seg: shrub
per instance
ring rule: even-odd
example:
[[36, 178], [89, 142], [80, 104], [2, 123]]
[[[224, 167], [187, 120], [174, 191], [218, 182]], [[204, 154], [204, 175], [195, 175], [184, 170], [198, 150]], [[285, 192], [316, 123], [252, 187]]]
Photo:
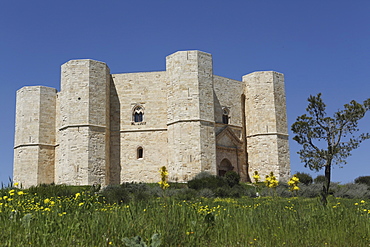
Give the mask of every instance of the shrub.
[[336, 189], [334, 193], [335, 198], [336, 197], [339, 197], [351, 199], [361, 199], [370, 198], [370, 191], [368, 190], [368, 186], [365, 184], [344, 184], [346, 185], [339, 186]]
[[229, 186], [232, 187], [239, 184], [240, 180], [240, 175], [234, 171], [229, 171], [225, 173], [225, 179]]
[[297, 172], [299, 173], [296, 173], [296, 175], [299, 179], [299, 183], [300, 182], [306, 185], [312, 184], [313, 180], [312, 176], [306, 173], [301, 172]]
[[224, 198], [229, 197], [231, 197], [231, 188], [228, 185], [224, 186], [218, 187], [213, 190], [215, 192], [215, 196], [218, 197]]
[[357, 184], [365, 184], [369, 186], [370, 186], [370, 176], [361, 176], [357, 178], [353, 181]]
[[170, 190], [166, 191], [166, 195], [172, 197], [176, 198], [178, 200], [191, 200], [195, 198], [197, 194], [196, 190], [187, 188], [183, 188], [183, 189]]
[[74, 186], [59, 185], [51, 184], [41, 184], [39, 185], [30, 187], [27, 191], [26, 189], [27, 193], [40, 195], [38, 196], [43, 197], [60, 197], [67, 196], [67, 197], [76, 195], [75, 194], [75, 193], [80, 192], [84, 190], [87, 190], [88, 187], [85, 186], [77, 188], [74, 188]]
[[116, 203], [118, 204], [127, 203], [130, 201], [130, 195], [127, 189], [119, 185], [109, 185], [102, 190], [101, 194], [106, 202], [111, 204]]
[[239, 184], [242, 186], [244, 191], [243, 194], [245, 196], [252, 197], [256, 197], [256, 187], [250, 184], [244, 183]]
[[207, 177], [209, 177], [214, 176], [212, 174], [206, 171], [203, 171], [199, 173], [193, 178], [196, 179], [201, 179]]
[[230, 189], [230, 197], [237, 198], [239, 198], [247, 194], [247, 192], [243, 186], [239, 184], [238, 184], [234, 186]]
[[298, 196], [309, 198], [314, 198], [320, 196], [320, 195], [322, 191], [322, 183], [316, 183], [315, 181], [315, 184], [307, 185], [302, 185], [301, 184], [300, 189], [298, 192]]
[[143, 200], [148, 200], [154, 195], [152, 195], [150, 186], [144, 183], [138, 183], [133, 182], [129, 183], [124, 183], [120, 186], [126, 190], [131, 194], [131, 198], [138, 201]]
[[188, 187], [192, 189], [198, 190], [206, 188], [213, 190], [220, 187], [227, 186], [228, 188], [228, 184], [227, 181], [222, 177], [216, 176], [210, 175], [212, 176], [206, 176], [199, 179], [197, 178], [191, 179], [193, 180], [188, 181]]
[[198, 196], [200, 197], [211, 198], [215, 197], [215, 194], [211, 189], [205, 188], [203, 189], [202, 189], [198, 192]]
[[326, 177], [323, 175], [318, 175], [314, 180], [315, 183], [325, 183], [326, 181]]

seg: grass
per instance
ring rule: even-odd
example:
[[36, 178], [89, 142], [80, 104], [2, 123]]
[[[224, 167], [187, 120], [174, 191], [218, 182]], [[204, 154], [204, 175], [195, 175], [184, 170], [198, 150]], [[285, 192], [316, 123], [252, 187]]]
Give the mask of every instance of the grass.
[[354, 246], [358, 247], [370, 245], [370, 200], [330, 198], [327, 206], [323, 207], [317, 198], [274, 198], [270, 197], [254, 198], [244, 197], [236, 199], [226, 198], [200, 198], [188, 201], [165, 197], [137, 201], [133, 200], [125, 204], [107, 204], [88, 191], [77, 193], [72, 196], [47, 197], [14, 188], [0, 191], [1, 198], [0, 203], [0, 246], [124, 246], [124, 239], [140, 235], [147, 244], [154, 233], [159, 233], [162, 242], [161, 246], [303, 246]]

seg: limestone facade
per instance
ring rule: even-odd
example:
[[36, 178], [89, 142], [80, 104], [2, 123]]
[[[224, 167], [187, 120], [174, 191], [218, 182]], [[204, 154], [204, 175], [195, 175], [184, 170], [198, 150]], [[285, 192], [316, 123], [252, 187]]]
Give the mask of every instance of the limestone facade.
[[72, 185], [117, 184], [124, 182], [159, 182], [159, 168], [164, 165], [168, 168], [170, 181], [186, 182], [202, 171], [222, 176], [229, 170], [233, 170], [240, 174], [243, 181], [249, 181], [255, 169], [263, 176], [273, 171], [279, 180], [287, 180], [290, 174], [289, 152], [284, 82], [284, 75], [272, 71], [256, 72], [246, 75], [239, 81], [213, 75], [211, 54], [198, 51], [180, 51], [166, 57], [166, 71], [137, 73], [112, 74], [105, 63], [87, 59], [81, 60], [72, 60], [62, 65], [61, 80], [61, 91], [43, 86], [23, 87], [17, 91], [15, 146], [14, 151], [14, 181], [21, 183], [25, 187], [45, 183], [68, 184]]

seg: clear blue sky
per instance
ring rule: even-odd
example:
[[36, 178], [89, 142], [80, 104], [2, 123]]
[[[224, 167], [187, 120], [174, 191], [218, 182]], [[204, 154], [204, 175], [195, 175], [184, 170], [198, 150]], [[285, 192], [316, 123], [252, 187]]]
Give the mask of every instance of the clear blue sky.
[[[90, 58], [106, 62], [113, 73], [165, 70], [165, 56], [179, 50], [199, 50], [212, 53], [214, 62], [214, 74], [240, 80], [243, 75], [260, 70], [272, 70], [284, 73], [287, 98], [288, 124], [292, 124], [298, 115], [305, 113], [308, 95], [321, 92], [330, 112], [338, 109], [353, 99], [361, 102], [370, 96], [370, 1], [313, 0], [309, 1], [243, 0], [189, 0], [185, 1], [161, 0], [138, 0], [134, 1], [112, 0], [100, 1], [74, 0], [52, 1], [48, 0], [32, 1], [0, 1], [0, 109], [1, 114], [0, 127], [0, 181], [6, 183], [12, 175], [15, 108], [15, 91], [26, 85], [44, 85], [59, 89], [60, 77], [60, 65], [71, 59]], [[343, 169], [333, 168], [333, 180], [344, 183], [350, 182], [359, 176], [370, 175], [370, 139], [355, 150]], [[301, 162], [296, 152], [300, 148], [294, 141], [290, 141], [292, 171], [310, 172]], [[362, 121], [361, 130], [370, 133], [370, 112]], [[323, 174], [322, 170], [312, 176]]]

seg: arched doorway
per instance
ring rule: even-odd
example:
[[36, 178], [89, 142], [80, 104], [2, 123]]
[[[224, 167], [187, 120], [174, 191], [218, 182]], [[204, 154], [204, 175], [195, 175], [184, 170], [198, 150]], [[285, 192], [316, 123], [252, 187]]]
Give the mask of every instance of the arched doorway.
[[230, 161], [226, 158], [225, 158], [221, 161], [218, 171], [218, 175], [220, 176], [224, 176], [226, 172], [233, 170], [233, 167]]

